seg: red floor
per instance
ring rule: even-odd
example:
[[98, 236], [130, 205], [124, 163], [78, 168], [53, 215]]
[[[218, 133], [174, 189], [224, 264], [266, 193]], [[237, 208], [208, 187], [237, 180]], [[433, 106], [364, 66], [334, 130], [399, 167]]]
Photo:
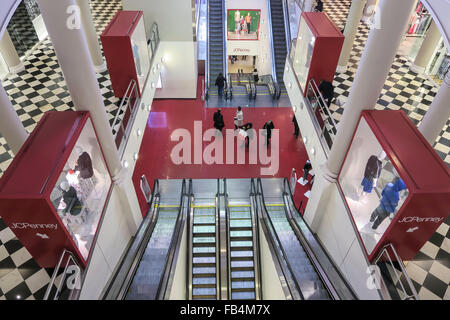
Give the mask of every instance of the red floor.
[[[151, 114], [148, 120], [135, 170], [133, 175], [133, 179], [143, 214], [147, 212], [148, 208], [140, 191], [139, 178], [145, 173], [151, 187], [155, 179], [167, 179], [190, 178], [194, 179], [229, 178], [251, 178], [290, 177], [292, 168], [296, 168], [298, 175], [302, 175], [302, 168], [307, 159], [307, 154], [300, 136], [297, 140], [293, 134], [294, 129], [292, 121], [293, 112], [291, 108], [243, 108], [244, 118], [244, 123], [251, 122], [254, 129], [261, 129], [267, 120], [272, 120], [276, 129], [279, 129], [279, 171], [272, 176], [262, 176], [260, 171], [261, 167], [266, 167], [270, 165], [254, 164], [249, 164], [246, 158], [246, 164], [193, 164], [194, 159], [193, 146], [192, 150], [192, 164], [183, 164], [177, 165], [172, 162], [170, 155], [173, 147], [180, 142], [171, 140], [171, 134], [176, 129], [187, 129], [192, 135], [192, 142], [194, 138], [194, 121], [202, 121], [202, 131], [212, 128], [213, 124], [212, 120], [213, 114], [217, 109], [205, 108], [198, 91], [197, 100], [157, 100], [153, 102]], [[222, 113], [224, 117], [225, 129], [234, 129], [233, 118], [237, 109], [231, 108], [223, 108]], [[303, 194], [309, 189], [309, 185], [303, 187], [298, 183], [294, 197], [297, 207], [302, 200], [305, 208], [307, 199]], [[203, 148], [211, 142], [203, 142]], [[201, 88], [200, 77], [198, 88]], [[226, 153], [224, 149], [224, 163]]]

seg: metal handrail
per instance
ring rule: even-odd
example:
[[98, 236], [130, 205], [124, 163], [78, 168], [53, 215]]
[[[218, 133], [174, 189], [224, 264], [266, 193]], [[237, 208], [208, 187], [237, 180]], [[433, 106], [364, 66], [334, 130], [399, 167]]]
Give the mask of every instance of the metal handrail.
[[224, 179], [224, 199], [226, 214], [226, 228], [227, 258], [227, 267], [228, 271], [227, 286], [229, 288], [228, 292], [228, 296], [227, 299], [230, 300], [232, 299], [231, 293], [231, 289], [230, 291], [232, 281], [231, 274], [231, 247], [230, 226], [230, 217], [229, 200], [227, 190], [227, 186], [226, 179]]
[[397, 280], [401, 287], [403, 292], [404, 292], [405, 296], [402, 300], [412, 299], [419, 300], [419, 297], [415, 288], [409, 276], [408, 275], [402, 259], [398, 255], [397, 251], [392, 243], [388, 243], [390, 244], [385, 245], [374, 260], [373, 265], [376, 266], [381, 258], [385, 253], [389, 260], [389, 262], [393, 269], [396, 270], [389, 253], [389, 248], [392, 252], [401, 269], [401, 274], [404, 275], [409, 288], [412, 292], [412, 296], [407, 293], [398, 273], [396, 271]]
[[[127, 109], [129, 109], [131, 115], [133, 111], [135, 106], [139, 99], [139, 95], [136, 81], [133, 79], [131, 79], [123, 98], [122, 99], [113, 122], [112, 126], [113, 130], [119, 124], [125, 136], [125, 130], [123, 122]], [[133, 106], [131, 106], [131, 101], [133, 97], [133, 92], [135, 95], [135, 102]], [[114, 134], [114, 137], [116, 137], [119, 131], [118, 129]], [[123, 117], [119, 117], [122, 113]]]
[[253, 245], [253, 255], [254, 269], [255, 277], [254, 275], [255, 283], [255, 300], [263, 300], [262, 287], [262, 278], [261, 265], [260, 244], [259, 225], [259, 221], [257, 211], [257, 203], [255, 197], [257, 193], [255, 187], [254, 183], [254, 179], [252, 177], [250, 188], [250, 203], [252, 223]]
[[183, 231], [186, 220], [187, 211], [189, 207], [187, 205], [189, 202], [189, 196], [186, 192], [186, 181], [187, 180], [183, 179], [180, 200], [180, 205], [176, 222], [170, 244], [168, 253], [166, 257], [166, 261], [163, 270], [163, 274], [160, 280], [156, 296], [156, 300], [168, 300], [170, 297], [171, 289], [173, 282], [176, 266], [177, 259], [180, 249]]
[[190, 183], [190, 190], [189, 194], [190, 200], [189, 214], [187, 220], [187, 248], [188, 252], [187, 257], [187, 276], [186, 297], [188, 300], [192, 300], [193, 292], [192, 294], [193, 288], [193, 232], [193, 228], [194, 216], [193, 218], [194, 210], [194, 196], [192, 187], [192, 183]]
[[289, 15], [288, 13], [286, 0], [282, 0], [282, 5], [285, 29], [286, 45], [287, 51], [287, 55], [289, 55], [290, 49], [291, 34], [290, 31]]
[[271, 28], [270, 32], [268, 32], [270, 49], [271, 49], [272, 74], [274, 78], [274, 82], [276, 82], [277, 81], [276, 70], [275, 55], [273, 37], [272, 19], [271, 6], [271, 1], [269, 0], [267, 2], [267, 8], [268, 24]]
[[[230, 250], [228, 249], [229, 241], [228, 218], [226, 202], [225, 203], [226, 183], [225, 179], [218, 179], [219, 201], [219, 213], [216, 219], [219, 232], [219, 247], [216, 247], [216, 251], [218, 249], [220, 253], [219, 257], [220, 265], [220, 299], [223, 300], [229, 299], [230, 290], [229, 275], [229, 268], [228, 264], [229, 262], [228, 255]], [[220, 181], [223, 181], [223, 189], [219, 187], [221, 187]], [[222, 208], [223, 205], [226, 208]]]
[[222, 10], [223, 18], [222, 23], [223, 29], [224, 31], [222, 40], [223, 44], [223, 53], [222, 51], [223, 57], [223, 62], [224, 74], [228, 74], [228, 63], [227, 44], [227, 33], [228, 31], [226, 27], [227, 23], [227, 18], [226, 1], [222, 1]]
[[299, 285], [295, 277], [291, 266], [287, 258], [287, 256], [281, 244], [281, 242], [276, 232], [271, 218], [266, 207], [262, 185], [261, 179], [258, 177], [257, 184], [257, 189], [260, 205], [260, 210], [263, 229], [266, 235], [266, 238], [269, 244], [276, 256], [278, 264], [281, 269], [282, 275], [278, 274], [280, 278], [284, 278], [284, 282], [286, 283], [289, 295], [285, 297], [289, 300], [293, 299], [296, 300], [304, 300], [304, 298]]
[[206, 53], [205, 68], [206, 82], [205, 80], [204, 94], [205, 100], [208, 100], [209, 95], [210, 77], [210, 71], [209, 67], [210, 61], [210, 47], [209, 49], [210, 43], [209, 29], [210, 9], [210, 4], [209, 0], [207, 1], [206, 20]]
[[299, 220], [303, 220], [294, 205], [293, 196], [289, 181], [286, 177], [283, 182], [283, 190], [287, 212], [286, 213], [287, 218], [296, 235], [297, 238], [301, 244], [316, 271], [333, 299], [338, 300], [346, 298], [356, 299], [357, 298], [353, 290], [339, 271], [333, 261], [320, 244], [317, 238], [305, 222], [304, 225], [310, 233], [309, 236], [313, 238], [323, 254], [327, 258], [327, 262], [329, 262], [332, 270], [336, 272], [337, 278], [341, 282], [343, 289], [348, 291], [349, 295], [341, 297], [338, 293], [335, 284], [332, 283], [323, 265], [319, 260], [312, 248], [308, 242], [307, 238], [303, 233], [302, 229], [294, 215], [295, 213]]
[[141, 224], [131, 245], [116, 271], [105, 294], [103, 299], [110, 300], [122, 300], [127, 292], [140, 261], [145, 251], [147, 244], [153, 233], [158, 217], [158, 209], [160, 197], [160, 193], [159, 180], [155, 179], [154, 184], [151, 204], [147, 214]]
[[227, 76], [227, 85], [229, 93], [229, 99], [232, 100], [233, 94], [233, 89], [232, 78], [230, 73], [228, 73]]
[[[63, 273], [58, 285], [56, 292], [55, 292], [52, 300], [58, 300], [67, 275], [67, 270], [71, 261], [81, 272], [81, 269], [75, 257], [72, 252], [71, 252], [66, 249], [64, 249], [61, 255], [57, 265], [54, 270], [51, 280], [47, 287], [43, 300], [48, 300], [52, 289], [54, 285], [60, 269], [65, 257], [67, 254], [67, 258]], [[71, 289], [71, 293], [69, 299], [70, 300], [74, 300], [79, 292], [81, 288], [75, 288]], [[81, 273], [78, 273], [77, 276], [78, 278], [76, 279], [77, 283], [81, 283]]]

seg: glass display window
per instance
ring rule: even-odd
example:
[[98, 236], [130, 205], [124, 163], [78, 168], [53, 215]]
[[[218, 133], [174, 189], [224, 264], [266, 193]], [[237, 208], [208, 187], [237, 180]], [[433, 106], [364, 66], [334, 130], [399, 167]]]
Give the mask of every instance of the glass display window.
[[106, 165], [103, 160], [99, 145], [95, 138], [95, 131], [89, 118], [59, 177], [50, 195], [50, 200], [59, 216], [85, 260], [87, 260], [92, 244], [102, 213], [104, 204], [106, 200], [111, 184], [111, 180]]
[[385, 152], [364, 118], [362, 117], [339, 177], [339, 183], [351, 212], [356, 225], [368, 254], [371, 254], [407, 198], [409, 194], [408, 188], [398, 173], [395, 167]]
[[150, 68], [150, 56], [148, 48], [146, 34], [145, 30], [144, 19], [140, 19], [136, 26], [135, 30], [131, 36], [131, 45], [136, 68], [136, 72], [139, 83], [140, 88], [144, 88], [145, 81]]
[[295, 55], [293, 61], [293, 66], [300, 84], [302, 88], [306, 88], [308, 76], [310, 68], [316, 38], [307, 24], [305, 19], [302, 19], [300, 22], [296, 44], [297, 46], [295, 51]]

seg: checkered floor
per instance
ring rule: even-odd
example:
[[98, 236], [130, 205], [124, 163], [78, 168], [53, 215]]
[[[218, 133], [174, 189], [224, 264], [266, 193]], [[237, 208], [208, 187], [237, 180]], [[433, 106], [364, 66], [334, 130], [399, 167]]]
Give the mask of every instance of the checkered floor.
[[[449, 229], [450, 221], [450, 216], [439, 228], [429, 241], [424, 245], [417, 256], [411, 261], [407, 262], [407, 271], [421, 299], [450, 299], [450, 233]], [[417, 126], [422, 119], [437, 92], [438, 88], [427, 78], [409, 71], [410, 63], [406, 57], [397, 55], [394, 61], [376, 107], [378, 110], [388, 109], [404, 111]], [[334, 83], [336, 100], [332, 105], [330, 109], [334, 118], [338, 123], [344, 111], [343, 105], [349, 94], [357, 67], [370, 31], [368, 26], [362, 23], [359, 27], [349, 62], [348, 70], [344, 73], [340, 73], [335, 76]], [[324, 1], [324, 10], [341, 30], [344, 28], [351, 0]], [[450, 119], [434, 145], [435, 150], [446, 163], [450, 166]]]
[[[63, 111], [73, 109], [73, 104], [69, 94], [51, 42], [47, 39], [37, 46], [24, 62], [26, 70], [17, 75], [9, 75], [2, 83], [27, 131], [31, 132], [46, 111], [53, 110]], [[11, 230], [0, 220], [0, 300], [11, 299], [42, 299], [49, 283], [53, 270], [41, 269], [33, 259], [28, 251], [24, 248]], [[122, 9], [121, 0], [91, 0], [91, 4], [94, 21], [98, 34], [100, 34], [118, 10]], [[112, 92], [110, 79], [107, 71], [97, 76], [111, 124], [117, 111], [119, 102]], [[0, 177], [12, 160], [13, 154], [3, 137], [0, 136]]]
[[[410, 63], [406, 57], [397, 55], [394, 61], [387, 79], [383, 88], [375, 109], [384, 110], [382, 109], [402, 110], [407, 114], [416, 125], [418, 126], [437, 92], [438, 87], [425, 76], [415, 74], [409, 70]], [[335, 88], [335, 95], [337, 100], [332, 104], [331, 109], [334, 119], [338, 122], [342, 115], [344, 110], [342, 106], [345, 102], [349, 94], [350, 89], [353, 82], [357, 67], [370, 31], [369, 27], [361, 22], [351, 54], [347, 71], [336, 75], [333, 84]], [[325, 1], [324, 10], [342, 31], [345, 26], [346, 20], [350, 3], [350, 0]], [[436, 141], [434, 148], [439, 155], [447, 164], [450, 168], [450, 119]]]

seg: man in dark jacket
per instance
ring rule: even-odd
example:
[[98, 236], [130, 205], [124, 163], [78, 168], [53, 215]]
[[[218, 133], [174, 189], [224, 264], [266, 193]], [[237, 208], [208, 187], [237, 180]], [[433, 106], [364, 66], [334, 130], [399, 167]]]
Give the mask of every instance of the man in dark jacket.
[[294, 134], [296, 137], [297, 139], [299, 135], [299, 128], [296, 118], [295, 113], [292, 120], [292, 121], [294, 125]]
[[266, 122], [263, 127], [266, 131], [266, 144], [268, 145], [270, 142], [271, 137], [271, 133], [274, 128], [274, 125], [272, 121], [270, 120]]
[[334, 89], [333, 84], [327, 81], [323, 80], [319, 86], [319, 90], [322, 94], [323, 98], [327, 100], [327, 106], [330, 107], [332, 100], [334, 96]]
[[218, 88], [218, 95], [221, 99], [222, 98], [224, 89], [226, 82], [226, 80], [222, 73], [219, 73], [218, 78], [217, 76], [215, 84]]
[[317, 12], [322, 12], [323, 10], [323, 1], [319, 0], [318, 0], [315, 9]]
[[215, 112], [213, 118], [214, 123], [214, 127], [221, 132], [222, 132], [223, 126], [224, 128], [224, 123], [223, 116], [221, 113], [221, 109], [217, 109], [219, 110]]

